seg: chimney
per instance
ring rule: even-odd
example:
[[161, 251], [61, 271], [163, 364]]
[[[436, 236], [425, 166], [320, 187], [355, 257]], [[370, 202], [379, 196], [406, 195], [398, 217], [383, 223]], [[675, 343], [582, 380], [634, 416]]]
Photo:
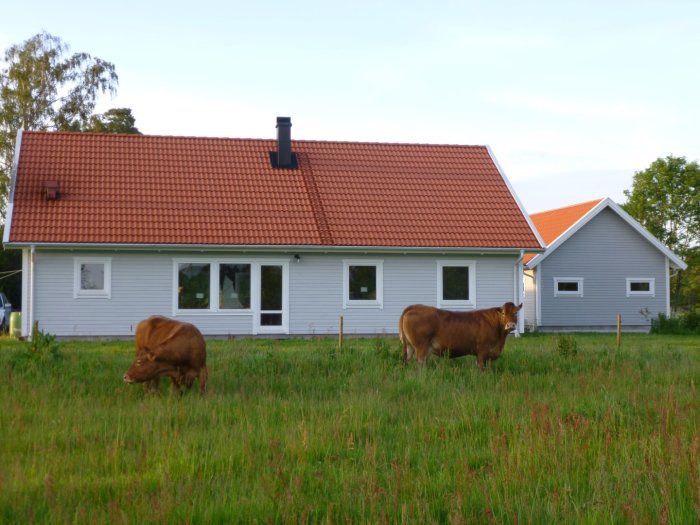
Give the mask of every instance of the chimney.
[[277, 150], [276, 155], [271, 155], [273, 167], [282, 168], [297, 168], [296, 155], [292, 154], [291, 145], [291, 117], [277, 117]]
[[45, 197], [46, 200], [57, 200], [59, 197], [59, 185], [57, 181], [44, 181]]

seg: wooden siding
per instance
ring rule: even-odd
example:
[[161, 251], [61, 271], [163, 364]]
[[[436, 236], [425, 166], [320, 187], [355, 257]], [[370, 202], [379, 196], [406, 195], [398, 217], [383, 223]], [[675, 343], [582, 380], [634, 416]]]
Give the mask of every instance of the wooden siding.
[[[35, 257], [34, 296], [34, 318], [44, 332], [67, 337], [89, 337], [132, 336], [137, 321], [153, 314], [173, 316], [174, 259], [187, 258], [202, 260], [234, 257], [241, 260], [274, 259], [289, 261], [289, 334], [294, 335], [337, 334], [340, 315], [344, 317], [344, 331], [348, 334], [396, 334], [399, 315], [404, 307], [411, 303], [437, 304], [437, 260], [451, 259], [449, 255], [348, 254], [301, 254], [301, 262], [295, 263], [292, 254], [274, 255], [268, 254], [214, 253], [210, 254], [177, 252], [160, 253], [103, 251], [85, 252], [37, 250]], [[514, 299], [514, 268], [519, 255], [482, 256], [462, 254], [453, 258], [476, 260], [476, 294], [477, 308], [497, 306]], [[382, 308], [343, 308], [343, 259], [383, 260], [384, 298]], [[74, 258], [84, 256], [111, 258], [111, 298], [74, 298]], [[197, 312], [192, 314], [178, 314], [176, 318], [195, 323], [207, 336], [247, 335], [253, 333], [254, 313]]]

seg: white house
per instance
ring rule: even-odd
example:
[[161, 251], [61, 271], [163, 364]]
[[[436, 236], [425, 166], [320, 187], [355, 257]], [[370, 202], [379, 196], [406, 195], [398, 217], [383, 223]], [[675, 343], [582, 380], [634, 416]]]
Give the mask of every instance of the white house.
[[530, 216], [547, 246], [543, 253], [525, 255], [525, 321], [528, 328], [546, 331], [609, 331], [617, 329], [617, 315], [621, 316], [622, 328], [627, 331], [649, 331], [651, 320], [662, 313], [670, 316], [670, 301], [669, 280], [670, 272], [685, 269], [687, 265], [613, 201], [606, 198], [534, 214]]
[[489, 307], [522, 300], [522, 261], [525, 250], [541, 250], [543, 245], [488, 146], [473, 146], [304, 141], [291, 140], [291, 119], [280, 117], [277, 122], [278, 140], [210, 138], [24, 131], [18, 137], [9, 198], [4, 245], [23, 252], [22, 333], [27, 334], [35, 321], [43, 331], [64, 337], [131, 336], [137, 321], [155, 313], [193, 322], [207, 335], [264, 334], [337, 334], [341, 315], [345, 332], [360, 334], [396, 333], [400, 312], [410, 303], [424, 303], [458, 310]]

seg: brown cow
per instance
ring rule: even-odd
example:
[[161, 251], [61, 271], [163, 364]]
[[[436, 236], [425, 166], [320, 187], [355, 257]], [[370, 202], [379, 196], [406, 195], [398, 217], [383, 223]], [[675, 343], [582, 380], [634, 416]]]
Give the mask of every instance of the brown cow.
[[179, 391], [182, 385], [189, 389], [195, 378], [199, 379], [200, 392], [205, 392], [208, 378], [208, 370], [206, 364], [206, 344], [200, 331], [192, 324], [174, 320], [161, 316], [152, 316], [138, 323], [135, 335], [137, 357], [122, 378], [128, 383], [137, 383], [146, 382], [157, 385], [158, 379], [163, 376], [170, 377], [174, 388]]
[[415, 350], [417, 362], [422, 365], [431, 353], [453, 357], [475, 355], [479, 367], [483, 370], [487, 361], [496, 359], [501, 355], [507, 335], [516, 328], [518, 310], [522, 309], [522, 303], [518, 306], [511, 302], [507, 302], [502, 307], [498, 307], [468, 312], [454, 312], [423, 305], [411, 305], [404, 310], [399, 320], [399, 333], [403, 346], [402, 358], [407, 362]]

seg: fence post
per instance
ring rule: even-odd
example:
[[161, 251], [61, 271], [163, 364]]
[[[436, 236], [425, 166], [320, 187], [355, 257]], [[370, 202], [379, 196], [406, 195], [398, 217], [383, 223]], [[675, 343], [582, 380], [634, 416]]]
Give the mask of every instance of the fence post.
[[343, 316], [340, 316], [339, 323], [339, 337], [338, 344], [339, 350], [342, 350], [343, 340]]
[[617, 314], [617, 347], [619, 350], [621, 343], [621, 314]]

